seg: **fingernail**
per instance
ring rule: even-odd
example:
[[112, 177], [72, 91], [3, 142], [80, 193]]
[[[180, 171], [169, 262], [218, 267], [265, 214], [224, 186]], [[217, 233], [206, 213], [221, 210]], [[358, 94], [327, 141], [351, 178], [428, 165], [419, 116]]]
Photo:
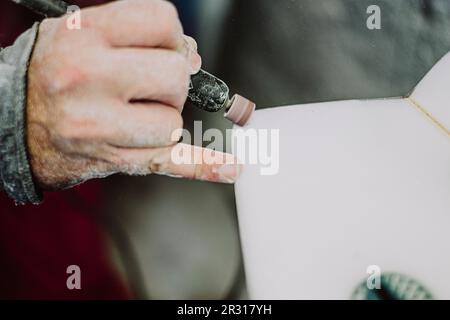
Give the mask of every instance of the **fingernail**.
[[199, 72], [202, 64], [202, 60], [200, 56], [195, 52], [190, 52], [189, 55], [189, 59], [191, 66], [192, 74], [195, 74]]
[[218, 168], [217, 171], [218, 177], [221, 182], [228, 183], [232, 183], [236, 182], [236, 181], [240, 175], [241, 171], [241, 165], [237, 164], [225, 164]]
[[188, 36], [184, 36], [186, 37], [184, 39], [187, 44], [192, 50], [192, 51], [197, 52], [198, 49], [196, 41], [192, 37]]

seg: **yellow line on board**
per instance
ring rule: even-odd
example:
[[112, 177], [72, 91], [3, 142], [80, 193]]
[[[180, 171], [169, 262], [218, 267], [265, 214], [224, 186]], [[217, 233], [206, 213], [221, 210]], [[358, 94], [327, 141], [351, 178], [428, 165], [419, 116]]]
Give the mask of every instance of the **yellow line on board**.
[[438, 120], [429, 112], [424, 108], [416, 101], [414, 99], [410, 97], [406, 97], [405, 100], [406, 100], [413, 106], [426, 116], [427, 118], [431, 120], [431, 122], [435, 124], [438, 128], [442, 130], [450, 137], [450, 130], [448, 129]]

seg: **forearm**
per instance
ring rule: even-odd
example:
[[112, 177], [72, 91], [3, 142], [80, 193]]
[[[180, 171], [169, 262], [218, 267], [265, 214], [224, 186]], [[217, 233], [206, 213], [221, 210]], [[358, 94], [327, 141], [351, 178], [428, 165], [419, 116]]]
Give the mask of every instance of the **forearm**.
[[18, 203], [22, 204], [30, 202], [33, 203], [40, 203], [41, 197], [34, 184], [28, 157], [26, 140], [25, 111], [27, 100], [27, 71], [31, 55], [37, 35], [38, 24], [35, 25], [19, 37], [13, 46], [3, 49], [0, 53], [0, 181], [1, 179], [0, 187], [12, 198]]

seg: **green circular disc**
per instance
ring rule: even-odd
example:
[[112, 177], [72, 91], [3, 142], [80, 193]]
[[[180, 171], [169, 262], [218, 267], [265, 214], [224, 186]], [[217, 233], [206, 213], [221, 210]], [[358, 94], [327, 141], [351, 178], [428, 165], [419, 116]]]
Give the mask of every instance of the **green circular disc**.
[[381, 275], [381, 289], [371, 289], [367, 286], [367, 282], [364, 281], [352, 292], [352, 300], [431, 300], [433, 297], [429, 290], [420, 283], [410, 277], [396, 273], [386, 273]]

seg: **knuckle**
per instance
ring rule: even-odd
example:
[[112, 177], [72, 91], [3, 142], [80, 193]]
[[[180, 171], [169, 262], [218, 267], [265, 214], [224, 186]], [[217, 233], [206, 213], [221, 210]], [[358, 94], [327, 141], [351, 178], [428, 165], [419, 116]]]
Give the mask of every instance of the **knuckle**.
[[163, 14], [165, 18], [167, 18], [173, 20], [178, 20], [178, 12], [176, 6], [172, 3], [168, 1], [162, 0], [158, 0], [157, 3], [159, 4], [159, 8]]
[[183, 110], [182, 109], [187, 99], [188, 94], [187, 90], [184, 90], [180, 89], [176, 96], [175, 105], [179, 110]]
[[56, 68], [50, 76], [51, 79], [47, 82], [50, 93], [57, 94], [62, 94], [72, 90], [75, 88], [88, 81], [90, 77], [90, 73], [89, 69], [84, 67], [80, 65], [75, 65], [70, 62], [66, 63], [62, 63], [62, 65]]
[[186, 62], [184, 62], [182, 56], [176, 53], [165, 53], [163, 58], [162, 56], [160, 60], [164, 67], [152, 78], [153, 86], [152, 91], [161, 98], [160, 102], [163, 102], [173, 106], [179, 107], [187, 96], [189, 88], [189, 84], [190, 78], [189, 74], [186, 70]]
[[174, 20], [167, 19], [167, 20], [162, 21], [159, 28], [160, 28], [160, 33], [164, 36], [165, 36], [167, 40], [165, 41], [170, 42], [174, 42], [173, 38], [174, 39], [175, 39], [178, 32], [178, 29], [177, 22]]
[[176, 108], [178, 109], [176, 110], [181, 110], [185, 103], [188, 95], [187, 91], [182, 90], [182, 89], [178, 87], [174, 89], [173, 88], [172, 93], [169, 98], [170, 99], [169, 103]]
[[[181, 114], [177, 109], [170, 107], [165, 107], [164, 112], [164, 121], [158, 124], [154, 124], [154, 131], [158, 133], [155, 135], [159, 137], [158, 142], [160, 145], [168, 146], [178, 143], [179, 138], [177, 141], [175, 138], [180, 135], [180, 131], [183, 127], [183, 120]], [[154, 140], [154, 138], [151, 139]]]
[[153, 173], [164, 173], [168, 172], [169, 167], [169, 163], [167, 155], [164, 151], [166, 150], [162, 149], [150, 159], [148, 164], [149, 170]]
[[62, 94], [87, 82], [92, 78], [94, 69], [92, 59], [95, 53], [90, 49], [81, 51], [78, 55], [74, 56], [73, 36], [69, 35], [65, 38], [51, 37], [52, 45], [50, 50], [46, 43], [38, 43], [32, 58], [29, 71], [39, 82], [39, 84], [49, 95], [57, 95]]
[[188, 90], [190, 79], [190, 70], [188, 62], [185, 57], [180, 54], [174, 54], [172, 58], [171, 65], [172, 65], [173, 73], [172, 79], [174, 82], [174, 87], [179, 88], [184, 91]]
[[161, 18], [161, 23], [160, 27], [163, 34], [168, 35], [175, 35], [179, 32], [180, 28], [180, 24], [178, 14], [176, 9], [174, 5], [167, 1], [161, 1], [160, 0], [161, 4], [158, 10], [160, 11], [159, 15]]
[[[171, 126], [171, 136], [173, 132], [173, 131], [178, 130], [182, 128], [183, 128], [183, 119], [180, 113], [178, 112], [177, 111], [175, 115], [173, 118]], [[176, 142], [178, 142], [177, 140]]]

